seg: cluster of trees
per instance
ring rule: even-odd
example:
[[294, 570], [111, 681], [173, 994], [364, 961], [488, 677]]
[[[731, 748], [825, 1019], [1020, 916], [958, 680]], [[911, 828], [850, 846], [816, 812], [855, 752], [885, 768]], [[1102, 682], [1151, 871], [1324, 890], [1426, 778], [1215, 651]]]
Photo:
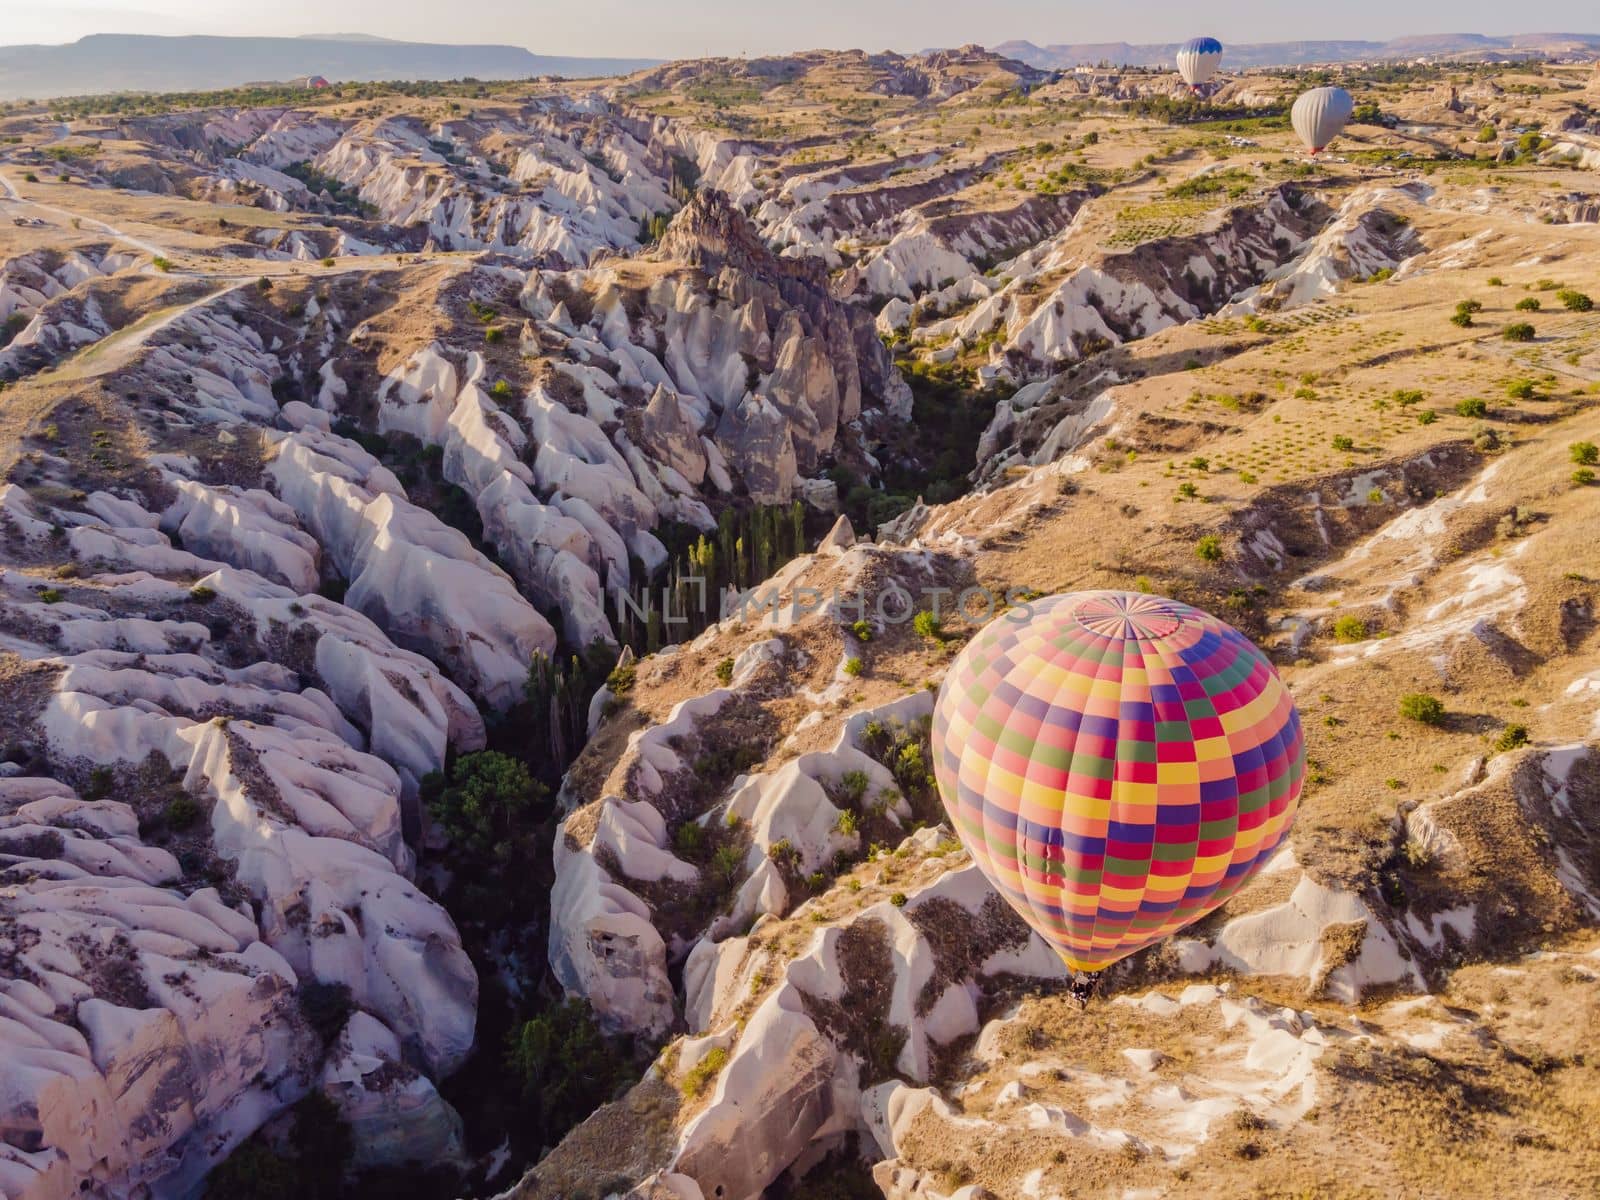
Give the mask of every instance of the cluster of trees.
[[721, 515], [716, 532], [710, 536], [684, 528], [666, 531], [669, 547], [675, 542], [678, 547], [662, 578], [637, 584], [617, 615], [618, 637], [638, 653], [649, 654], [664, 646], [690, 640], [721, 619], [721, 598], [728, 587], [741, 591], [755, 586], [810, 547], [805, 506], [799, 501], [786, 505], [757, 505], [747, 509], [725, 509]]
[[378, 211], [376, 206], [362, 200], [356, 190], [348, 187], [340, 181], [319, 171], [308, 162], [289, 163], [282, 168], [282, 172], [303, 183], [316, 197], [326, 193], [332, 200], [336, 208], [351, 215], [369, 219], [376, 216]]
[[423, 99], [457, 95], [486, 96], [489, 91], [521, 86], [513, 81], [484, 82], [468, 78], [456, 81], [405, 81], [346, 83], [315, 90], [285, 86], [243, 87], [210, 91], [187, 91], [163, 93], [124, 93], [68, 97], [50, 101], [53, 118], [60, 120], [102, 115], [137, 116], [213, 107], [326, 106], [354, 100], [369, 100], [387, 96], [404, 96]]

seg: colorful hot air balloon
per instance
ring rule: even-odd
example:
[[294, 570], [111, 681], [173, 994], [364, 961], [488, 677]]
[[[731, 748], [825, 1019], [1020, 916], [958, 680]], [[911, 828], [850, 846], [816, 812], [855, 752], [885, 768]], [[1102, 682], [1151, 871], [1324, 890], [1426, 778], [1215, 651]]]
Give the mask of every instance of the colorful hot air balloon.
[[1221, 64], [1223, 48], [1220, 42], [1209, 37], [1191, 39], [1181, 47], [1176, 55], [1178, 71], [1187, 84], [1196, 91], [1215, 76]]
[[981, 871], [1019, 914], [1077, 971], [1097, 972], [1219, 908], [1260, 868], [1288, 834], [1300, 796], [1305, 762], [1302, 726], [1290, 694], [1264, 655], [1234, 628], [1191, 606], [1147, 595], [1104, 591], [1064, 595], [1033, 603], [1025, 621], [1016, 612], [999, 617], [973, 639], [951, 667], [936, 704], [932, 732], [937, 783], [955, 829]]
[[1320, 153], [1344, 128], [1354, 114], [1354, 100], [1346, 90], [1336, 87], [1321, 87], [1306, 92], [1297, 99], [1292, 108], [1291, 122], [1295, 131], [1313, 155]]

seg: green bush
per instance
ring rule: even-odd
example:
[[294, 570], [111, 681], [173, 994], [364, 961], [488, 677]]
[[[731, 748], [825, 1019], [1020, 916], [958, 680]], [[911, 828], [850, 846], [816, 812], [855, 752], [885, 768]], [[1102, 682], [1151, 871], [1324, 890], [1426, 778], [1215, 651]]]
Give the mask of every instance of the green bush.
[[695, 859], [705, 844], [705, 828], [696, 821], [688, 821], [679, 827], [674, 839], [676, 850], [679, 856], [686, 859]]
[[172, 270], [173, 265], [171, 261], [163, 256], [157, 255], [152, 259], [152, 264], [158, 272], [166, 273]]
[[943, 639], [944, 634], [940, 620], [930, 611], [922, 611], [917, 613], [913, 619], [913, 629], [922, 639], [938, 641]]
[[216, 591], [208, 586], [197, 584], [190, 589], [189, 595], [194, 602], [204, 604], [209, 603], [216, 598]]
[[456, 849], [478, 857], [510, 863], [517, 857], [519, 841], [530, 834], [535, 810], [548, 794], [518, 759], [497, 751], [483, 751], [460, 756], [451, 767], [448, 781], [437, 771], [423, 778], [420, 791], [429, 811]]
[[1487, 416], [1488, 408], [1486, 401], [1480, 398], [1465, 398], [1457, 403], [1455, 410], [1458, 415], [1468, 418], [1483, 418]]
[[1519, 300], [1515, 307], [1516, 311], [1533, 312], [1539, 312], [1543, 306], [1538, 298], [1530, 296]]
[[1503, 339], [1509, 342], [1524, 343], [1535, 340], [1536, 330], [1530, 323], [1520, 322], [1506, 326], [1502, 333]]
[[496, 381], [492, 386], [490, 390], [492, 396], [498, 400], [502, 400], [509, 399], [513, 394], [513, 390], [511, 384], [507, 381], [502, 379]]
[[712, 1083], [726, 1064], [729, 1056], [727, 1049], [721, 1046], [714, 1046], [684, 1075], [681, 1086], [683, 1093], [689, 1097], [697, 1097]]
[[1196, 542], [1194, 550], [1197, 557], [1206, 562], [1213, 563], [1221, 561], [1225, 557], [1220, 537], [1214, 534], [1208, 534], [1203, 536]]
[[258, 291], [264, 294], [271, 291], [274, 285], [271, 279], [266, 276], [263, 276], [258, 279], [256, 286]]
[[521, 1081], [523, 1101], [529, 1117], [547, 1140], [555, 1141], [590, 1112], [613, 1099], [638, 1077], [624, 1046], [603, 1036], [587, 1003], [570, 998], [514, 1029], [508, 1040], [505, 1063]]
[[1430, 425], [1438, 419], [1438, 414], [1432, 409], [1419, 412], [1417, 416], [1418, 425]]
[[1404, 718], [1432, 726], [1442, 725], [1446, 715], [1444, 705], [1437, 697], [1427, 694], [1414, 693], [1403, 696], [1399, 702], [1399, 713]]
[[1594, 442], [1586, 441], [1581, 441], [1570, 444], [1569, 449], [1569, 457], [1572, 462], [1579, 465], [1591, 466], [1600, 465], [1600, 448]]
[[854, 622], [851, 627], [852, 634], [858, 642], [865, 644], [872, 641], [874, 629], [869, 621], [862, 619]]
[[1510, 398], [1518, 400], [1532, 400], [1537, 397], [1536, 386], [1532, 380], [1526, 379], [1515, 379], [1506, 384], [1506, 393]]
[[163, 822], [171, 830], [180, 831], [191, 827], [198, 822], [202, 815], [202, 809], [196, 800], [186, 792], [173, 797], [165, 807], [163, 814]]
[[1476, 314], [1483, 310], [1483, 303], [1472, 298], [1458, 302], [1455, 310], [1457, 313]]
[[1345, 452], [1349, 452], [1353, 450], [1355, 446], [1354, 439], [1347, 435], [1335, 435], [1332, 439], [1331, 445], [1336, 451]]
[[65, 599], [65, 594], [58, 589], [52, 588], [46, 588], [37, 593], [39, 599], [43, 604], [52, 605], [58, 603]]
[[1463, 328], [1471, 328], [1473, 325], [1472, 315], [1468, 312], [1456, 311], [1450, 318], [1451, 323]]
[[724, 687], [731, 684], [734, 675], [735, 661], [731, 656], [720, 661], [716, 669], [716, 674], [719, 681]]
[[1590, 312], [1594, 306], [1591, 297], [1584, 293], [1569, 289], [1562, 289], [1557, 292], [1557, 297], [1568, 311], [1579, 312]]
[[330, 1044], [342, 1031], [355, 1007], [349, 985], [312, 979], [301, 984], [295, 995], [303, 1016], [325, 1045]]
[[1580, 467], [1572, 472], [1571, 478], [1574, 485], [1585, 487], [1592, 485], [1595, 481], [1596, 473], [1594, 469], [1587, 467]]
[[848, 658], [844, 665], [844, 673], [852, 678], [859, 677], [864, 673], [865, 667], [863, 660], [861, 658], [852, 656]]
[[1519, 723], [1512, 723], [1505, 726], [1495, 744], [1496, 751], [1501, 753], [1508, 752], [1528, 744], [1531, 740], [1529, 731], [1526, 725]]
[[839, 782], [843, 799], [852, 807], [859, 805], [864, 797], [867, 789], [870, 784], [870, 779], [864, 771], [854, 770], [842, 774]]
[[1425, 400], [1425, 393], [1419, 390], [1400, 389], [1395, 391], [1392, 398], [1399, 407], [1410, 407]]
[[1362, 618], [1352, 615], [1348, 615], [1337, 618], [1333, 626], [1333, 632], [1336, 639], [1343, 643], [1353, 643], [1362, 641], [1366, 639], [1368, 632], [1367, 624]]

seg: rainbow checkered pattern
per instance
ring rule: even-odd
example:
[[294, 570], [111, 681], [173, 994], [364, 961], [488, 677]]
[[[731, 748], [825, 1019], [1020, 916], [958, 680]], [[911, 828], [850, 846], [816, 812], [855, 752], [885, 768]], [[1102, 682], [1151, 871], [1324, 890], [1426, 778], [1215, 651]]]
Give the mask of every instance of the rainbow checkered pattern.
[[1302, 788], [1306, 753], [1299, 715], [1287, 690], [1264, 655], [1234, 628], [1193, 607], [1159, 597], [1119, 592], [1084, 592], [1033, 602], [1026, 620], [1016, 611], [992, 621], [957, 657], [940, 691], [932, 728], [934, 766], [944, 806], [979, 868], [1008, 902], [1078, 971], [1096, 971], [1165, 937], [1220, 907], [1257, 871], [1288, 834]]

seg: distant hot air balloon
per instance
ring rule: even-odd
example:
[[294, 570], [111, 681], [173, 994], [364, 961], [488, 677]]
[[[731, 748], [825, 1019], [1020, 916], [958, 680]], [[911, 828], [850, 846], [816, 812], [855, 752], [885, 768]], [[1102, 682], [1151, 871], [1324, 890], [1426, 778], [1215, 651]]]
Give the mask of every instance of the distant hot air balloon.
[[1338, 87], [1322, 87], [1305, 92], [1296, 100], [1291, 113], [1291, 122], [1295, 131], [1313, 155], [1321, 152], [1343, 129], [1354, 113], [1354, 100], [1348, 92]]
[[1301, 791], [1306, 756], [1300, 720], [1289, 693], [1264, 655], [1233, 627], [1188, 605], [1147, 595], [1102, 591], [1056, 596], [995, 620], [971, 641], [954, 663], [937, 699], [932, 729], [934, 763], [943, 804], [976, 864], [1001, 895], [1076, 971], [1097, 972], [1216, 910], [1263, 866], [1289, 833]]
[[1211, 37], [1200, 37], [1186, 42], [1177, 52], [1177, 67], [1182, 78], [1196, 91], [1215, 76], [1221, 64], [1223, 48], [1220, 42]]

